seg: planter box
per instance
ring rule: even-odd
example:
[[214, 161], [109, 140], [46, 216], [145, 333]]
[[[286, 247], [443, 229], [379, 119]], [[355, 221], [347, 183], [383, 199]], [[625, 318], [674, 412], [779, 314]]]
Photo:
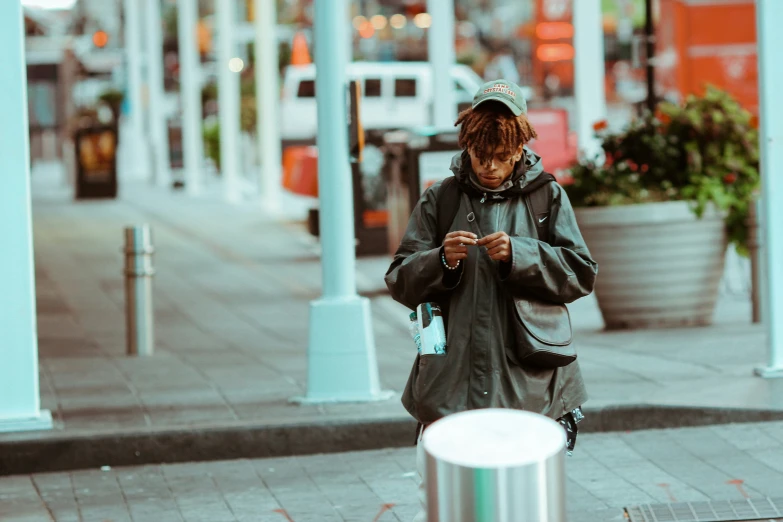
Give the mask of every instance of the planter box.
[[600, 267], [595, 292], [607, 329], [693, 326], [711, 324], [720, 282], [723, 274], [727, 242], [723, 215], [714, 209], [708, 209], [700, 220], [693, 213], [688, 202], [677, 201], [612, 207], [575, 208], [578, 223], [588, 247]]

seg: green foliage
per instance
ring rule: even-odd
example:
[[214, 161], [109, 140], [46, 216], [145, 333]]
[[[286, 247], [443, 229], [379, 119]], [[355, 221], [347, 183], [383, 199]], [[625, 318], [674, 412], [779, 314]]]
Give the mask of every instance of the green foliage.
[[257, 112], [256, 100], [255, 96], [245, 96], [241, 98], [240, 115], [240, 124], [241, 130], [252, 135], [256, 133]]
[[748, 228], [746, 222], [750, 205], [760, 184], [757, 120], [728, 94], [711, 86], [703, 97], [690, 96], [682, 106], [662, 102], [655, 114], [647, 114], [634, 122], [620, 134], [603, 132], [604, 123], [596, 125], [605, 158], [596, 158], [583, 161], [572, 169], [573, 183], [565, 187], [574, 206], [608, 206], [672, 200], [686, 200], [695, 202], [694, 211], [700, 216], [709, 203], [726, 213], [726, 223], [729, 239], [741, 253], [747, 253]]
[[218, 171], [220, 171], [221, 162], [220, 153], [220, 129], [219, 124], [216, 122], [210, 126], [205, 124], [203, 128], [204, 148], [205, 155], [214, 161]]
[[104, 103], [111, 107], [119, 107], [124, 99], [124, 93], [117, 89], [108, 89], [99, 96], [99, 100]]
[[[256, 120], [257, 116], [255, 96], [255, 81], [251, 75], [242, 79], [240, 85], [241, 92], [240, 109], [240, 124], [242, 131], [250, 133], [255, 133], [256, 129]], [[202, 104], [206, 104], [211, 101], [219, 102], [218, 91], [218, 87], [216, 83], [209, 83], [202, 88]]]
[[114, 124], [117, 124], [119, 120], [120, 110], [124, 97], [124, 93], [117, 89], [108, 89], [99, 96], [99, 101], [110, 108], [113, 116]]
[[[220, 124], [216, 121], [213, 123], [205, 123], [203, 127], [203, 135], [205, 155], [213, 160], [219, 172], [221, 167], [220, 144]], [[240, 124], [241, 130], [253, 134], [256, 130], [256, 111], [255, 98], [248, 97], [242, 99], [241, 103]]]

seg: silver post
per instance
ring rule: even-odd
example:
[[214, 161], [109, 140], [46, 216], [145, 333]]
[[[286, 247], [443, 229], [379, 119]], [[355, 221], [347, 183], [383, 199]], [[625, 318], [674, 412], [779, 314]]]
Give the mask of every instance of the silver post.
[[426, 455], [427, 521], [432, 522], [565, 522], [565, 452], [566, 438], [564, 430], [557, 422], [538, 414], [508, 409], [481, 409], [451, 415], [433, 424], [425, 430], [422, 442]]
[[154, 273], [152, 258], [154, 251], [150, 226], [145, 224], [125, 228], [125, 245], [124, 249], [125, 259], [125, 266], [124, 270], [125, 282], [126, 324], [127, 354], [145, 356], [154, 354], [154, 323], [152, 289], [152, 280]]

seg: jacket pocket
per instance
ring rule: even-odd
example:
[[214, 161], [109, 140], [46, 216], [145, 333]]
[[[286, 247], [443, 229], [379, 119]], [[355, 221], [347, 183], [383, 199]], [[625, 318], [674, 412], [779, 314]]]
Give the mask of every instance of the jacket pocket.
[[416, 363], [416, 368], [411, 377], [412, 398], [415, 406], [416, 416], [419, 421], [424, 424], [429, 424], [444, 416], [440, 411], [448, 401], [447, 388], [447, 379], [444, 379], [444, 374], [448, 369], [448, 354], [444, 355], [418, 355]]
[[576, 360], [576, 353], [572, 343], [572, 330], [569, 312], [566, 305], [530, 299], [512, 297], [512, 314], [511, 321], [515, 338], [514, 343], [512, 360], [518, 364], [547, 368], [553, 368], [565, 366]]

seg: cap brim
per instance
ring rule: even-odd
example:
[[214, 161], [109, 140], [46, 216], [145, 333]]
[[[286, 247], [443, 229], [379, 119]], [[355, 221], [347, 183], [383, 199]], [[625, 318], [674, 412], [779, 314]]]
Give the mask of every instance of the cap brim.
[[488, 96], [476, 102], [472, 106], [474, 109], [483, 103], [490, 101], [495, 101], [501, 103], [507, 107], [516, 116], [520, 116], [523, 112], [523, 110], [503, 97]]

